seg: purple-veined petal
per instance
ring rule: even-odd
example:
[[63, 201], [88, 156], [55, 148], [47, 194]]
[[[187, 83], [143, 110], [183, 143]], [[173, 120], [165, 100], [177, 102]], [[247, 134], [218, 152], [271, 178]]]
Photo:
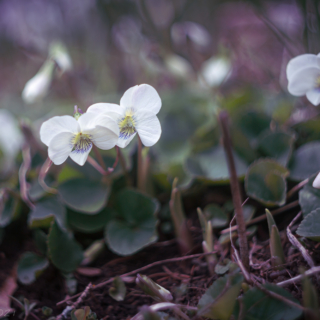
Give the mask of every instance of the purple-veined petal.
[[121, 148], [124, 148], [132, 141], [136, 134], [136, 131], [135, 133], [131, 135], [131, 136], [127, 138], [119, 137], [117, 142], [116, 145]]
[[84, 165], [92, 148], [92, 143], [91, 145], [88, 149], [81, 151], [77, 151], [75, 150], [70, 153], [70, 158], [79, 165], [82, 166]]

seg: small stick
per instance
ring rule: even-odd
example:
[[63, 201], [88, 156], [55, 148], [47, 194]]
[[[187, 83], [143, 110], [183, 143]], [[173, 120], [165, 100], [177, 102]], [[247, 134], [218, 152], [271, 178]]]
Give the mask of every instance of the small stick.
[[287, 280], [277, 283], [278, 286], [282, 287], [300, 280], [303, 279], [304, 276], [307, 276], [319, 273], [320, 271], [320, 266], [318, 266], [310, 269], [303, 274]]
[[227, 159], [230, 178], [231, 189], [237, 225], [238, 227], [238, 232], [240, 252], [241, 259], [245, 269], [249, 269], [249, 258], [248, 245], [246, 231], [246, 226], [243, 214], [242, 207], [242, 202], [241, 197], [240, 188], [237, 176], [236, 169], [232, 152], [230, 134], [229, 136], [228, 119], [228, 115], [226, 111], [221, 111], [219, 115], [220, 124], [222, 129], [223, 137], [223, 143], [226, 154]]
[[30, 207], [28, 208], [34, 209], [35, 205], [30, 201], [28, 194], [28, 184], [26, 178], [27, 173], [30, 168], [31, 164], [31, 154], [30, 147], [24, 146], [22, 149], [22, 153], [23, 161], [20, 167], [19, 174], [20, 192], [22, 200]]
[[288, 226], [287, 229], [287, 234], [288, 238], [292, 245], [300, 251], [303, 257], [311, 268], [315, 266], [314, 262], [304, 246], [302, 245], [292, 233], [290, 229], [295, 222], [299, 219], [302, 213], [301, 210], [298, 214], [291, 222]]
[[291, 197], [298, 191], [302, 188], [308, 183], [309, 179], [306, 179], [302, 181], [290, 190], [289, 190], [287, 194], [286, 199], [289, 199]]
[[53, 163], [49, 157], [48, 157], [42, 166], [39, 173], [38, 181], [39, 183], [46, 192], [56, 194], [58, 191], [55, 189], [50, 187], [45, 183], [45, 179], [48, 172], [52, 164]]
[[[145, 266], [129, 272], [124, 274], [120, 275], [120, 277], [124, 277], [129, 276], [156, 266], [167, 263], [177, 262], [196, 258], [204, 257], [204, 256], [212, 254], [217, 253], [217, 251], [212, 251], [214, 252], [196, 254], [180, 257], [168, 259], [157, 261]], [[107, 284], [111, 283], [114, 279], [114, 277], [96, 285], [93, 285], [92, 290], [96, 290], [96, 289], [104, 286]], [[81, 293], [77, 294], [57, 303], [56, 305], [58, 306], [81, 295]]]
[[[273, 216], [278, 214], [295, 207], [299, 205], [299, 200], [297, 200], [284, 206], [275, 210], [271, 211], [270, 211]], [[247, 222], [246, 225], [247, 226], [260, 222], [266, 219], [266, 214], [264, 214]], [[237, 225], [230, 228], [225, 229], [220, 232], [220, 234], [225, 234], [231, 232], [229, 231], [234, 231], [238, 229], [238, 227]]]

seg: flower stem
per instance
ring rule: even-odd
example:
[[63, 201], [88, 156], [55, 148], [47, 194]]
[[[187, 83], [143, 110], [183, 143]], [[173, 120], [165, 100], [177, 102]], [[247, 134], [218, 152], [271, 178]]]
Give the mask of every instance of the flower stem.
[[48, 186], [45, 182], [45, 178], [52, 164], [52, 161], [49, 159], [51, 158], [47, 158], [40, 170], [38, 180], [39, 183], [46, 192], [56, 194], [57, 192], [57, 190]]
[[140, 137], [138, 137], [138, 155], [137, 174], [137, 186], [140, 191], [145, 192], [146, 190], [145, 191], [144, 166], [144, 161], [142, 153], [143, 148], [142, 143]]
[[103, 166], [100, 166], [100, 165], [94, 158], [89, 155], [87, 159], [87, 160], [101, 175], [105, 176], [109, 174], [109, 172], [108, 172], [101, 167]]
[[227, 159], [228, 166], [230, 177], [230, 182], [233, 201], [234, 206], [235, 210], [236, 221], [238, 226], [238, 232], [240, 251], [240, 255], [242, 262], [244, 266], [248, 271], [249, 267], [249, 256], [245, 222], [242, 209], [242, 205], [241, 194], [232, 152], [231, 141], [229, 133], [228, 122], [229, 119], [227, 111], [221, 111], [219, 115], [219, 119], [222, 130], [223, 138], [223, 144], [225, 151]]
[[[107, 171], [107, 169], [103, 159], [98, 149], [95, 145], [93, 145], [93, 149], [97, 159], [100, 165], [100, 169], [101, 167], [106, 173]], [[90, 155], [88, 158], [89, 160]], [[98, 169], [97, 170], [100, 172]]]
[[121, 167], [126, 180], [126, 183], [128, 187], [132, 186], [132, 182], [127, 170], [126, 163], [125, 159], [119, 147], [117, 147], [117, 155], [118, 155]]

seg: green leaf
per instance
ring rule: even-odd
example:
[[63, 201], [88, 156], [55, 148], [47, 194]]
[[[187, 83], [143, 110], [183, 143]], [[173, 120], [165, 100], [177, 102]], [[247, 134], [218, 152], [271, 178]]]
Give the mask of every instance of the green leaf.
[[115, 277], [113, 281], [113, 285], [109, 290], [109, 294], [114, 300], [119, 301], [123, 301], [125, 297], [126, 293], [126, 287], [121, 277]]
[[227, 225], [229, 220], [229, 216], [222, 208], [215, 204], [208, 204], [204, 209], [204, 214], [207, 220], [210, 220], [213, 228], [219, 228], [223, 227]]
[[156, 241], [158, 237], [156, 232], [157, 220], [155, 215], [158, 210], [159, 206], [158, 202], [154, 199], [150, 197], [132, 189], [126, 189], [119, 193], [116, 199], [116, 205], [118, 216], [120, 218], [111, 220], [107, 225], [105, 231], [105, 241], [109, 248], [116, 253], [122, 255], [129, 255], [134, 253], [146, 246]]
[[60, 184], [71, 179], [83, 177], [84, 175], [80, 172], [74, 168], [67, 164], [66, 164], [59, 173], [58, 177], [57, 178], [57, 182]]
[[93, 233], [102, 230], [110, 220], [114, 218], [115, 213], [112, 209], [108, 208], [104, 208], [102, 211], [94, 215], [83, 214], [81, 213], [68, 210], [67, 215], [68, 225], [69, 223], [70, 227], [78, 231], [86, 233]]
[[[186, 169], [188, 173], [197, 178], [208, 182], [221, 183], [229, 183], [229, 173], [227, 163], [227, 161], [223, 147], [219, 146], [211, 150], [191, 157], [186, 160]], [[236, 168], [238, 177], [244, 176], [247, 169], [247, 164], [235, 153], [233, 153]]]
[[79, 244], [74, 240], [72, 235], [66, 231], [62, 230], [56, 222], [53, 222], [50, 230], [48, 236], [48, 255], [54, 265], [59, 269], [64, 272], [68, 273], [74, 271], [83, 260], [83, 253], [81, 248]]
[[57, 196], [52, 197], [43, 199], [36, 204], [34, 209], [30, 213], [28, 219], [28, 223], [31, 228], [40, 228], [38, 227], [48, 228], [53, 220], [57, 221], [61, 228], [65, 228], [66, 224], [66, 209]]
[[292, 152], [293, 144], [295, 140], [295, 136], [293, 133], [279, 132], [273, 132], [269, 130], [263, 133], [259, 136], [258, 143], [258, 150], [266, 157], [274, 158], [277, 162], [284, 166], [286, 166], [288, 162]]
[[102, 183], [98, 181], [94, 181], [84, 178], [77, 178], [66, 181], [57, 188], [63, 200], [67, 206], [76, 211], [89, 214], [94, 214], [102, 210], [102, 209], [106, 204], [108, 199], [109, 193], [109, 187]]
[[238, 274], [226, 275], [223, 277], [217, 279], [209, 288], [199, 301], [198, 306], [198, 315], [207, 317], [211, 319], [229, 320], [234, 308], [236, 302], [236, 298], [238, 297], [243, 279], [242, 275]]
[[299, 235], [316, 241], [320, 241], [320, 208], [317, 209], [309, 213], [303, 220], [299, 226], [296, 232]]
[[48, 267], [49, 263], [48, 259], [46, 257], [40, 256], [32, 252], [25, 252], [19, 261], [17, 271], [17, 275], [20, 282], [24, 284], [30, 284], [35, 281], [37, 276], [45, 269]]
[[[268, 296], [257, 288], [254, 287], [247, 291], [244, 295], [242, 299], [242, 319], [249, 320], [293, 320], [298, 319], [302, 315], [302, 311], [291, 306], [277, 299]], [[274, 292], [298, 304], [300, 303], [290, 295], [291, 294], [282, 288], [278, 286], [272, 284], [268, 284], [262, 285], [268, 290]], [[239, 314], [239, 305], [237, 304], [234, 314]], [[238, 319], [238, 316], [235, 318]]]
[[225, 259], [217, 264], [215, 267], [215, 272], [220, 275], [222, 275], [226, 273], [229, 269], [232, 263], [231, 260], [226, 258], [227, 259]]
[[308, 182], [303, 188], [303, 189], [299, 191], [299, 203], [301, 207], [304, 217], [308, 215], [309, 213], [318, 208], [320, 208], [320, 190], [312, 187], [313, 179], [314, 181], [315, 176], [311, 178], [310, 178]]
[[303, 180], [320, 171], [320, 144], [319, 140], [314, 142], [310, 142], [303, 145], [295, 151], [289, 165], [290, 173], [290, 178], [294, 180], [299, 181]]
[[302, 281], [303, 289], [302, 298], [303, 296], [303, 303], [304, 307], [309, 309], [312, 310], [319, 318], [319, 301], [318, 297], [317, 292], [311, 281], [310, 277], [305, 276]]
[[17, 201], [9, 194], [4, 194], [2, 199], [0, 200], [4, 202], [2, 204], [1, 202], [2, 212], [0, 212], [0, 227], [6, 227], [12, 220], [14, 216], [16, 209], [17, 205]]
[[44, 232], [40, 229], [35, 229], [33, 233], [33, 238], [36, 245], [38, 249], [42, 254], [46, 255], [47, 251], [47, 236], [45, 232]]
[[245, 185], [246, 193], [251, 197], [257, 200], [266, 205], [282, 205], [285, 203], [287, 186], [285, 178], [290, 173], [287, 169], [275, 161], [271, 159], [260, 159], [253, 163], [249, 168], [246, 175], [245, 181]]

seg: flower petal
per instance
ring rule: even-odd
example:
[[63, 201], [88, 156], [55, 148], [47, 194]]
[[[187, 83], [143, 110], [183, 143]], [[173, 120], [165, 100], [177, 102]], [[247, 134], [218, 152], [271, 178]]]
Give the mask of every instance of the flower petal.
[[82, 166], [84, 165], [92, 148], [92, 145], [87, 149], [82, 152], [77, 151], [75, 150], [70, 153], [70, 158], [79, 165]]
[[296, 57], [290, 60], [287, 66], [286, 72], [288, 81], [291, 81], [291, 79], [295, 72], [297, 72], [305, 68], [312, 67], [320, 67], [320, 58], [313, 54], [304, 54]]
[[90, 135], [92, 141], [97, 147], [101, 149], [106, 150], [113, 148], [116, 144], [118, 140], [119, 134], [119, 129], [118, 125], [111, 117], [107, 116], [100, 116], [95, 123], [96, 124], [95, 128], [87, 131], [85, 133]]
[[312, 104], [316, 106], [320, 104], [320, 88], [316, 88], [316, 89], [311, 90], [306, 93], [306, 96], [307, 98]]
[[48, 155], [49, 157], [55, 165], [59, 165], [63, 163], [68, 157], [72, 150], [73, 146], [71, 143], [72, 138], [74, 134], [70, 132], [60, 132], [51, 139], [48, 150]]
[[125, 112], [125, 107], [124, 107], [120, 105], [107, 103], [97, 103], [92, 105], [87, 109], [87, 113], [93, 113], [98, 114], [109, 113], [115, 113], [120, 116], [123, 116]]
[[314, 180], [312, 186], [315, 188], [320, 189], [320, 173], [318, 173], [318, 174]]
[[125, 148], [132, 140], [135, 136], [136, 134], [136, 132], [133, 134], [128, 138], [119, 137], [117, 142], [116, 145], [121, 148]]
[[132, 99], [132, 95], [134, 91], [138, 88], [138, 85], [135, 86], [130, 88], [124, 93], [124, 94], [120, 100], [120, 105], [126, 108], [132, 107], [133, 106]]
[[48, 146], [49, 146], [51, 140], [58, 134], [62, 132], [70, 132], [75, 133], [79, 132], [80, 127], [79, 126], [77, 120], [71, 116], [67, 115], [63, 116], [57, 116], [50, 119], [46, 121], [41, 125], [40, 132], [40, 138], [42, 142]]
[[153, 145], [158, 141], [160, 137], [162, 132], [160, 123], [157, 117], [157, 116], [150, 112], [140, 111], [135, 114], [137, 121], [136, 129], [142, 142], [145, 146], [149, 147]]
[[146, 84], [141, 84], [143, 85], [139, 85], [137, 89], [133, 91], [132, 96], [132, 106], [136, 111], [139, 110], [144, 110], [156, 114], [160, 111], [161, 107], [161, 100], [159, 95], [155, 89], [151, 86]]
[[85, 113], [78, 118], [78, 123], [80, 127], [81, 132], [85, 132], [95, 127], [95, 124], [96, 120], [99, 116], [99, 114], [93, 113]]
[[310, 67], [306, 68], [298, 71], [294, 73], [288, 84], [288, 91], [293, 95], [298, 96], [302, 96], [306, 94], [306, 92], [315, 88], [317, 79], [320, 77], [320, 68]]

